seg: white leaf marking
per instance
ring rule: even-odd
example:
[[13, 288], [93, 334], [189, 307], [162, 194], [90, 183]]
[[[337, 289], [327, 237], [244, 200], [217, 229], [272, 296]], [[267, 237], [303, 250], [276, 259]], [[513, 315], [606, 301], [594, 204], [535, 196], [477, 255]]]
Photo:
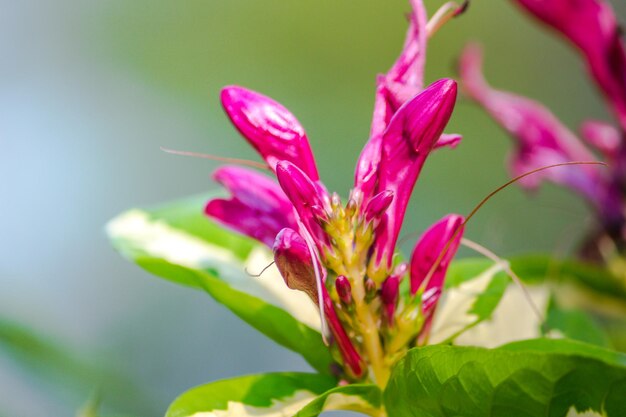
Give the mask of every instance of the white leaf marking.
[[195, 413], [188, 417], [281, 417], [291, 417], [313, 400], [316, 396], [307, 391], [298, 391], [291, 397], [273, 401], [271, 407], [256, 407], [233, 401], [228, 401], [226, 410], [217, 410]]

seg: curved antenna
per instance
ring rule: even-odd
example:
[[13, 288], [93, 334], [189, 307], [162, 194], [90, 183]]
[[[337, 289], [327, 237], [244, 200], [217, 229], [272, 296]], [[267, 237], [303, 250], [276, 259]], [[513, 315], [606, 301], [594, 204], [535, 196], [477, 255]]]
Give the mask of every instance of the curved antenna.
[[259, 162], [236, 158], [224, 157], [208, 154], [198, 153], [194, 152], [186, 151], [175, 150], [163, 147], [160, 147], [160, 150], [166, 153], [183, 156], [195, 157], [200, 158], [207, 159], [239, 165], [242, 165], [265, 170], [270, 170], [267, 165]]
[[454, 232], [433, 264], [421, 285], [420, 288], [424, 288], [428, 283], [450, 247], [452, 243], [462, 229], [485, 204], [493, 197], [501, 191], [518, 181], [533, 174], [549, 169], [566, 166], [579, 165], [597, 165], [608, 166], [606, 163], [598, 161], [574, 161], [562, 163], [554, 164], [537, 168], [515, 177], [495, 189], [482, 199], [471, 211], [466, 217], [464, 221]]
[[466, 238], [461, 238], [461, 244], [473, 250], [491, 260], [500, 266], [516, 285], [522, 290], [524, 297], [541, 323], [544, 323], [544, 319], [543, 315], [538, 307], [534, 302], [528, 290], [523, 283], [520, 277], [512, 270], [508, 261], [499, 257], [493, 252], [481, 245]]
[[258, 274], [254, 274], [250, 272], [246, 266], [244, 269], [245, 272], [248, 276], [256, 278], [261, 277], [262, 274], [273, 265], [275, 264], [275, 261], [273, 261], [263, 268], [262, 269]]

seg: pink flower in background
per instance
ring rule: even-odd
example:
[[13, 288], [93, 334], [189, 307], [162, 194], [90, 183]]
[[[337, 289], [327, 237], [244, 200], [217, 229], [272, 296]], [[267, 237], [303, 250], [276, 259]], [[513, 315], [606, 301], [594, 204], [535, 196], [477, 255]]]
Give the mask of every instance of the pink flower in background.
[[[266, 176], [246, 168], [232, 167], [220, 168], [213, 177], [231, 193], [230, 199], [212, 199], [206, 206], [206, 215], [225, 225], [262, 242], [273, 249], [275, 262], [288, 287], [305, 292], [319, 307], [333, 341], [345, 365], [345, 377], [353, 380], [364, 377], [369, 367], [375, 380], [383, 384], [388, 376], [388, 366], [384, 362], [385, 354], [379, 332], [388, 332], [385, 337], [392, 338], [395, 316], [399, 309], [420, 309], [420, 314], [430, 316], [437, 302], [448, 266], [457, 249], [462, 233], [463, 217], [456, 215], [448, 216], [428, 230], [415, 248], [410, 267], [406, 264], [395, 265], [396, 245], [411, 193], [428, 156], [433, 149], [444, 146], [455, 147], [461, 136], [443, 133], [455, 106], [458, 85], [451, 79], [442, 79], [424, 88], [423, 78], [427, 33], [426, 14], [421, 1], [414, 0], [408, 33], [402, 53], [388, 73], [378, 77], [371, 135], [357, 163], [354, 186], [345, 205], [337, 193], [329, 193], [320, 180], [305, 131], [297, 120], [286, 108], [269, 98], [241, 87], [233, 86], [224, 88], [221, 97], [226, 114], [245, 139], [256, 149], [276, 176], [278, 183]], [[402, 303], [399, 289], [401, 281], [408, 275], [412, 291]], [[417, 324], [410, 335], [402, 335], [413, 341], [421, 331]], [[384, 330], [377, 329], [380, 318], [384, 318]]]
[[[493, 89], [485, 81], [482, 74], [482, 53], [478, 45], [469, 45], [460, 58], [460, 75], [466, 95], [478, 102], [504, 129], [516, 139], [516, 149], [510, 161], [511, 175], [516, 176], [540, 167], [570, 161], [591, 161], [597, 158], [582, 144], [575, 134], [562, 124], [547, 108], [532, 100], [511, 93]], [[548, 179], [575, 189], [588, 198], [591, 203], [600, 205], [598, 192], [599, 185], [606, 181], [601, 170], [594, 166], [575, 165], [555, 170], [547, 170], [524, 179], [520, 182], [526, 187], [535, 188], [542, 179]]]
[[590, 73], [598, 86], [604, 94], [618, 119], [624, 131], [626, 128], [626, 50], [619, 25], [613, 10], [609, 3], [604, 0], [514, 0], [512, 1], [535, 17], [559, 32], [579, 49], [583, 55]]
[[617, 127], [605, 122], [587, 120], [583, 123], [579, 133], [582, 140], [562, 123], [544, 106], [525, 97], [493, 89], [485, 81], [482, 74], [482, 51], [475, 45], [468, 46], [462, 54], [459, 68], [464, 90], [468, 96], [477, 102], [515, 139], [516, 147], [510, 163], [512, 173], [516, 175], [547, 165], [571, 161], [594, 161], [598, 152], [609, 167], [601, 168], [594, 166], [574, 165], [556, 170], [548, 170], [523, 180], [522, 185], [533, 188], [544, 178], [573, 189], [580, 193], [595, 210], [602, 230], [594, 233], [585, 246], [584, 253], [593, 252], [592, 258], [604, 257], [600, 242], [605, 236], [612, 240], [617, 253], [626, 250], [626, 49], [616, 17], [608, 2], [601, 0], [511, 0], [523, 9], [564, 36], [581, 51], [591, 76], [606, 98], [608, 106], [618, 121]]

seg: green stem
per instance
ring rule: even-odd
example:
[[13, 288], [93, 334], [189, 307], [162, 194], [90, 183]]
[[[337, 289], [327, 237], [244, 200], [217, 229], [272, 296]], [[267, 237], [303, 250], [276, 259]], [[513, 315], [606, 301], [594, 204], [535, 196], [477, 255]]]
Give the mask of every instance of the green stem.
[[384, 389], [390, 376], [390, 372], [384, 361], [384, 354], [380, 340], [377, 323], [374, 315], [365, 301], [365, 293], [362, 276], [357, 269], [353, 275], [353, 297], [355, 304], [355, 310], [360, 326], [361, 334], [363, 338], [363, 345], [367, 354], [374, 375], [375, 383]]

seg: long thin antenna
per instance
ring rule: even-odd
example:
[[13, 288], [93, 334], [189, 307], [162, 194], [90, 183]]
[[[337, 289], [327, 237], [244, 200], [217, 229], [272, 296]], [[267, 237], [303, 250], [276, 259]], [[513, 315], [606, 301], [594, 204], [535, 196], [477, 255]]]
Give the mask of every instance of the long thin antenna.
[[572, 161], [574, 162], [569, 162], [554, 164], [537, 168], [515, 177], [492, 191], [477, 204], [466, 217], [464, 221], [454, 232], [433, 264], [421, 285], [422, 289], [426, 286], [453, 242], [463, 228], [476, 213], [494, 196], [504, 189], [516, 182], [526, 177], [545, 170], [559, 167], [577, 165], [600, 165], [607, 166], [607, 163], [596, 161]]
[[260, 169], [269, 170], [269, 167], [265, 164], [258, 162], [243, 159], [224, 157], [208, 154], [199, 153], [187, 151], [183, 151], [175, 150], [163, 147], [159, 147], [162, 151], [170, 154], [193, 157], [208, 159], [223, 162], [235, 164], [240, 165], [248, 166]]
[[262, 274], [273, 265], [275, 264], [275, 261], [272, 261], [266, 266], [257, 274], [252, 274], [252, 273], [248, 271], [247, 267], [243, 269], [250, 277], [252, 277], [256, 278], [261, 277]]
[[328, 326], [325, 315], [323, 301], [324, 301], [323, 286], [325, 285], [320, 268], [318, 261], [320, 258], [314, 244], [313, 239], [298, 216], [297, 223], [298, 221], [299, 229], [301, 235], [305, 241], [308, 250], [310, 254], [316, 280], [317, 293], [318, 297], [318, 306], [320, 315], [321, 327], [321, 333], [323, 341], [327, 346], [331, 344], [327, 336], [329, 332]]
[[494, 253], [485, 247], [466, 238], [461, 238], [461, 244], [479, 253], [498, 264], [518, 287], [522, 290], [524, 297], [541, 323], [543, 323], [544, 319], [543, 315], [540, 310], [534, 302], [529, 292], [518, 275], [511, 269], [509, 262], [499, 257]]

